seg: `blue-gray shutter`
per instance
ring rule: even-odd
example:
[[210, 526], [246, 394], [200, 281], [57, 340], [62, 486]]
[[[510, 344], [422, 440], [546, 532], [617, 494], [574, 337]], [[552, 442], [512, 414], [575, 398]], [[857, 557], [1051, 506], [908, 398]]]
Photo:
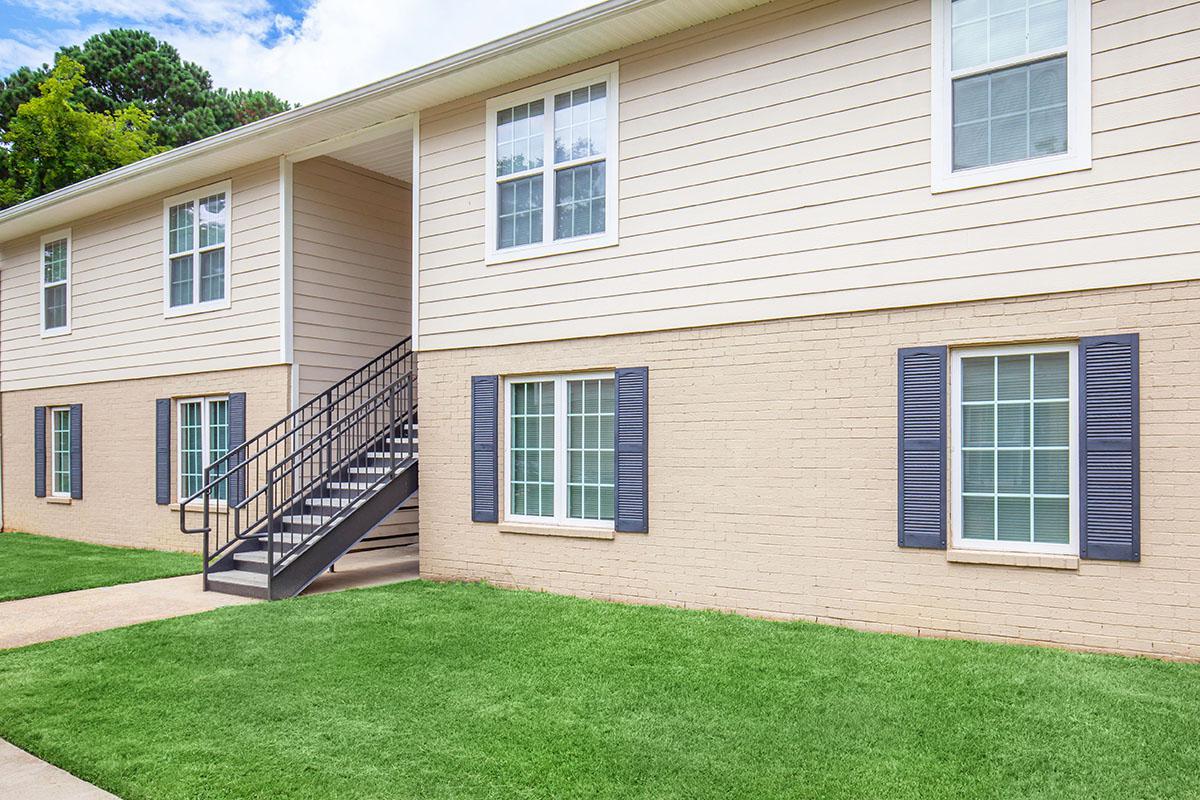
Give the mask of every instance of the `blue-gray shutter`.
[[942, 549], [946, 548], [947, 509], [947, 346], [900, 348], [898, 355], [898, 542], [901, 547]]
[[156, 503], [162, 505], [170, 504], [170, 469], [171, 409], [172, 400], [168, 399], [156, 399], [155, 416], [155, 479]]
[[648, 532], [648, 367], [618, 368], [615, 373], [615, 473], [614, 486], [615, 508], [615, 530], [623, 532]]
[[34, 469], [34, 492], [36, 497], [46, 497], [46, 409], [42, 406], [34, 406], [34, 458], [35, 462]]
[[[246, 441], [246, 393], [230, 393], [228, 400], [228, 450], [231, 454]], [[237, 467], [242, 463], [244, 453], [238, 453], [231, 456], [228, 463], [231, 476], [228, 486], [228, 500], [231, 505], [241, 502], [245, 498], [246, 469]]]
[[471, 492], [472, 522], [498, 522], [498, 376], [473, 376], [471, 384]]
[[70, 494], [73, 499], [83, 499], [83, 479], [82, 440], [83, 436], [82, 409], [82, 404], [74, 404], [69, 407], [70, 437], [69, 465], [70, 473]]
[[1139, 398], [1139, 334], [1117, 335], [1081, 338], [1079, 348], [1080, 524], [1080, 553], [1083, 558], [1132, 561], [1140, 561]]

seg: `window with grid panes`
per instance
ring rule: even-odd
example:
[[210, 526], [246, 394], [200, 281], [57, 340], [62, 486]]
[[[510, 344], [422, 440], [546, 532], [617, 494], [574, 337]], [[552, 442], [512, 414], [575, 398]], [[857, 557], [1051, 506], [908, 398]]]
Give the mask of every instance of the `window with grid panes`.
[[166, 205], [166, 261], [167, 305], [170, 310], [196, 310], [225, 304], [228, 297], [229, 266], [228, 237], [228, 188], [211, 187], [169, 200]]
[[[204, 470], [228, 452], [228, 399], [224, 397], [180, 400], [178, 404], [179, 432], [179, 481], [181, 499], [191, 496], [204, 487]], [[227, 500], [227, 484], [223, 481], [214, 487], [213, 497], [218, 500]]]

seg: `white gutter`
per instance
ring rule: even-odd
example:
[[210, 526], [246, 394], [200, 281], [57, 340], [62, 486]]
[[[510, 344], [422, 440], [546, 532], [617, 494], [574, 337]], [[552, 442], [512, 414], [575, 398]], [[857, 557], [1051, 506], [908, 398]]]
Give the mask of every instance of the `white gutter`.
[[603, 2], [380, 81], [210, 137], [102, 174], [17, 205], [0, 212], [0, 225], [38, 212], [70, 199], [85, 195], [165, 168], [174, 164], [200, 158], [235, 144], [337, 109], [362, 103], [379, 96], [416, 85], [502, 56], [510, 52], [560, 35], [574, 28], [592, 24], [645, 7], [662, 3], [668, 0], [609, 0]]

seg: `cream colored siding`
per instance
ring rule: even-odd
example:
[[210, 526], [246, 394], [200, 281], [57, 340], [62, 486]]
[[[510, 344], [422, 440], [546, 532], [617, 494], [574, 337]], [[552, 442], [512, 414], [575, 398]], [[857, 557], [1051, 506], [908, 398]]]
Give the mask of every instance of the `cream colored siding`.
[[278, 164], [272, 160], [197, 184], [202, 186], [228, 179], [232, 180], [230, 229], [231, 277], [231, 308], [171, 318], [164, 318], [163, 198], [191, 188], [186, 187], [71, 224], [72, 240], [70, 335], [42, 339], [39, 332], [39, 252], [37, 236], [0, 245], [0, 389], [7, 391], [66, 384], [78, 384], [271, 364], [279, 362]]
[[294, 351], [299, 374], [300, 400], [305, 400], [409, 334], [411, 311], [411, 191], [407, 186], [388, 178], [325, 157], [295, 164], [293, 174], [294, 219]]
[[1093, 13], [1093, 168], [1087, 171], [942, 194], [930, 192], [930, 0], [830, 3], [779, 2], [533, 79], [529, 84], [616, 59], [620, 61], [620, 243], [614, 248], [484, 267], [484, 95], [421, 114], [421, 347], [433, 349], [530, 341], [1141, 283], [1200, 276], [1200, 200], [1194, 191], [1200, 177], [1200, 2], [1101, 0]]

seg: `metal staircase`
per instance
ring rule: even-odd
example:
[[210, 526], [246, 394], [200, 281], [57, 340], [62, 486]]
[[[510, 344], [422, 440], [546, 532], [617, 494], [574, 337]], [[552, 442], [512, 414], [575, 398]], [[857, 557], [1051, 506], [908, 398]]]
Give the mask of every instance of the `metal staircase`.
[[[207, 467], [201, 489], [181, 503], [180, 526], [182, 533], [204, 535], [203, 581], [206, 590], [278, 600], [296, 595], [397, 511], [414, 509], [418, 486], [418, 434], [415, 356], [407, 338]], [[185, 510], [195, 510], [199, 503], [204, 523], [195, 529], [187, 527]], [[416, 540], [416, 533], [404, 533], [387, 537]]]

